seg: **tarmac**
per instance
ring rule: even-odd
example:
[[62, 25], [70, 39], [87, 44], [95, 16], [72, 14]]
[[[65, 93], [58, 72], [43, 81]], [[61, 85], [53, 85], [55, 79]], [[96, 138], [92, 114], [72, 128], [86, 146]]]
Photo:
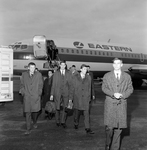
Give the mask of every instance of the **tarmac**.
[[[73, 124], [73, 118], [72, 114], [68, 117], [67, 122], [67, 128], [57, 127], [55, 121], [55, 117], [51, 120], [42, 118], [41, 114], [38, 119], [38, 129], [32, 129], [31, 135], [25, 136], [24, 133], [26, 128], [25, 119], [23, 115], [23, 111], [22, 98], [16, 91], [14, 94], [14, 98], [13, 102], [7, 102], [4, 106], [0, 106], [0, 150], [104, 150], [105, 144], [105, 133], [103, 121], [103, 117], [104, 103], [105, 96], [101, 90], [101, 86], [97, 84], [95, 85], [96, 95], [96, 101], [92, 103], [91, 115], [90, 124], [91, 122], [91, 127], [95, 134], [91, 135], [86, 134], [84, 126], [83, 115], [80, 119], [79, 129], [75, 131]], [[135, 89], [133, 93], [128, 100], [128, 128], [123, 131], [120, 150], [147, 150], [147, 86], [143, 86], [143, 87], [139, 89]]]

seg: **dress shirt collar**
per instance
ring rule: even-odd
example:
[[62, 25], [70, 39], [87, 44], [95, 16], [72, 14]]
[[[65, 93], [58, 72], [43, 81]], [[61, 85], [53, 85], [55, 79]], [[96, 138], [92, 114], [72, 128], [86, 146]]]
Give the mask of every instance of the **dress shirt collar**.
[[115, 76], [117, 79], [117, 76], [120, 80], [121, 72], [122, 71], [114, 71]]
[[36, 73], [35, 72], [31, 73], [33, 72], [29, 72], [30, 77], [34, 77], [32, 76]]
[[61, 74], [62, 76], [62, 74], [65, 75], [65, 70], [60, 70]]
[[85, 75], [81, 73], [80, 74], [82, 79], [86, 78], [85, 77]]

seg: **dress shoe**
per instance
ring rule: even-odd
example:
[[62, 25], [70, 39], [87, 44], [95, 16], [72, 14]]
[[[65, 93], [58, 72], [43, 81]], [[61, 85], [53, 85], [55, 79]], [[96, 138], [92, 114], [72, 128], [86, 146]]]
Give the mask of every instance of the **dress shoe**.
[[110, 149], [109, 145], [106, 145], [105, 148], [105, 150], [110, 150]]
[[35, 129], [39, 128], [38, 127], [37, 124], [34, 124], [33, 127]]
[[74, 125], [74, 128], [77, 129], [78, 129], [78, 125]]
[[60, 124], [60, 123], [56, 123], [56, 124], [59, 128]]
[[87, 128], [89, 129], [85, 129], [87, 134], [94, 134], [94, 133], [91, 129]]
[[65, 128], [67, 127], [65, 123], [61, 123], [62, 127]]
[[53, 114], [51, 113], [50, 114], [49, 112], [48, 117], [50, 121], [53, 117]]
[[32, 132], [29, 130], [28, 130], [24, 133], [24, 135], [28, 135]]

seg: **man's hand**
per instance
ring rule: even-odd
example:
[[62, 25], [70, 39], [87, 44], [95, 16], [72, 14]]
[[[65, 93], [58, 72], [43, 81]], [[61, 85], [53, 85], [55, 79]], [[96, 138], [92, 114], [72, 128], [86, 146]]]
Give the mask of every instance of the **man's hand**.
[[122, 96], [122, 94], [120, 93], [114, 93], [114, 97], [117, 99], [120, 99]]
[[68, 109], [72, 109], [73, 105], [72, 100], [69, 100], [68, 106], [67, 107]]
[[51, 101], [53, 101], [53, 95], [51, 95], [50, 98]]

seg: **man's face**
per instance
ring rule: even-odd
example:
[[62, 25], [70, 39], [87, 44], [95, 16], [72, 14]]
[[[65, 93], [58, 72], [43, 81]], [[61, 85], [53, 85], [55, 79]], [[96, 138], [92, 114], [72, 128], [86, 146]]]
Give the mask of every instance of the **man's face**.
[[71, 71], [74, 72], [76, 70], [75, 67], [71, 67]]
[[57, 71], [58, 67], [57, 66], [53, 69]]
[[65, 69], [66, 65], [65, 63], [61, 63], [60, 65], [60, 69], [63, 70]]
[[113, 64], [114, 70], [119, 71], [117, 70], [121, 70], [121, 68], [123, 65], [121, 60], [114, 60]]
[[85, 75], [87, 71], [87, 67], [83, 67], [81, 70], [81, 72]]
[[48, 75], [49, 79], [53, 74], [52, 71], [48, 71]]
[[36, 66], [34, 65], [30, 65], [28, 68], [31, 74], [33, 74], [35, 72]]

